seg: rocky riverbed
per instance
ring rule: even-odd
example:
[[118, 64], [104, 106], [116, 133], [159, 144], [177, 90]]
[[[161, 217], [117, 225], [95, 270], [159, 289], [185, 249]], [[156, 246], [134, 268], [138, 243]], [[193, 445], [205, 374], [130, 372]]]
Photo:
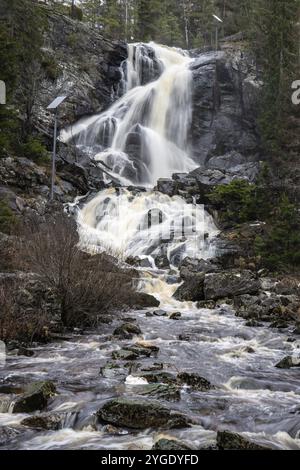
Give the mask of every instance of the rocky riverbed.
[[165, 296], [161, 296], [160, 310], [152, 308], [129, 313], [102, 328], [101, 334], [96, 331], [73, 335], [58, 342], [34, 348], [30, 357], [10, 353], [1, 369], [0, 396], [0, 436], [1, 448], [8, 449], [218, 449], [226, 448], [251, 449], [259, 448], [282, 449], [300, 449], [299, 364], [294, 358], [299, 357], [300, 338], [292, 325], [280, 330], [267, 323], [251, 327], [248, 321], [237, 317], [231, 306], [217, 302], [214, 308], [198, 308], [191, 302], [182, 303], [167, 297], [178, 288], [175, 284], [166, 286]]

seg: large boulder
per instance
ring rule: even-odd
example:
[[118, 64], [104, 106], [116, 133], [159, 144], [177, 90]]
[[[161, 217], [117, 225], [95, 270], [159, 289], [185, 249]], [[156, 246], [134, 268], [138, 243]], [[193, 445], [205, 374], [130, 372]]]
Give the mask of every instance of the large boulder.
[[247, 294], [256, 294], [258, 291], [260, 286], [259, 282], [251, 271], [247, 270], [240, 271], [236, 270], [229, 271], [225, 271], [218, 273], [205, 274], [204, 282], [204, 296], [206, 300], [214, 300], [229, 297], [231, 298], [238, 295]]
[[56, 413], [52, 414], [48, 413], [46, 414], [42, 414], [31, 416], [26, 418], [21, 421], [21, 425], [31, 428], [39, 430], [51, 430], [55, 431], [61, 429], [63, 420], [63, 416]]
[[142, 333], [141, 329], [140, 328], [137, 324], [126, 322], [116, 328], [113, 333], [113, 336], [119, 337], [121, 339], [130, 339], [137, 335], [141, 335]]
[[132, 299], [131, 300], [131, 307], [139, 309], [139, 308], [143, 309], [146, 308], [159, 307], [160, 303], [160, 301], [153, 296], [149, 294], [141, 292], [138, 292], [134, 294]]
[[291, 368], [300, 367], [300, 357], [296, 357], [288, 356], [284, 358], [278, 363], [277, 363], [275, 367], [278, 368], [283, 369], [287, 369]]
[[186, 280], [196, 274], [206, 273], [210, 273], [215, 272], [219, 270], [218, 266], [212, 262], [208, 260], [186, 257], [180, 265], [180, 277], [185, 280]]
[[176, 300], [183, 301], [197, 301], [204, 300], [204, 274], [197, 274], [191, 277], [186, 280], [178, 287], [173, 296]]
[[27, 413], [35, 411], [44, 409], [46, 407], [49, 400], [56, 392], [56, 388], [54, 384], [50, 381], [46, 381], [42, 382], [35, 382], [31, 384], [26, 388], [25, 393], [16, 399], [13, 405], [12, 410], [13, 413]]
[[219, 450], [270, 450], [272, 449], [257, 444], [249, 440], [243, 436], [239, 434], [229, 431], [226, 430], [222, 431], [218, 431], [217, 436], [217, 443]]
[[176, 412], [173, 412], [169, 409], [155, 401], [137, 400], [138, 399], [132, 400], [123, 398], [119, 398], [108, 401], [97, 413], [98, 418], [103, 422], [118, 426], [136, 429], [159, 428], [179, 428], [188, 426], [188, 421], [186, 417]]

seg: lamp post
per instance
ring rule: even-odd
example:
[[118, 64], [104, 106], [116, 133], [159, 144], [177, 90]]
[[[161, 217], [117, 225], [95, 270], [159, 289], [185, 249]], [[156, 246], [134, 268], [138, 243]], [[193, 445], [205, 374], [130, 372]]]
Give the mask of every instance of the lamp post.
[[217, 16], [218, 15], [212, 14], [213, 18], [217, 21], [216, 26], [216, 33], [215, 37], [216, 43], [216, 51], [218, 51], [218, 31], [219, 23], [223, 23], [223, 20]]
[[59, 106], [64, 102], [67, 97], [65, 96], [59, 96], [46, 108], [54, 113], [54, 128], [53, 145], [52, 166], [51, 177], [51, 181], [50, 200], [52, 201], [54, 197], [55, 173], [56, 175], [56, 156], [57, 134], [57, 130], [58, 110]]

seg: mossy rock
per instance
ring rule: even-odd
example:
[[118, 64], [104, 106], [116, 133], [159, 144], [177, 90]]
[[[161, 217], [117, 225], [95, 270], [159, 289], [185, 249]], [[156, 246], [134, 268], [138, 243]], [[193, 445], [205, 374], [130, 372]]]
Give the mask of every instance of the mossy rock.
[[152, 450], [172, 451], [175, 450], [193, 450], [180, 440], [163, 437], [156, 441], [152, 448]]
[[124, 398], [119, 398], [108, 401], [98, 412], [97, 415], [100, 421], [121, 427], [125, 427], [135, 429], [162, 428], [180, 428], [188, 426], [188, 419], [184, 416], [170, 410], [156, 401], [137, 400], [137, 399], [132, 400]]
[[41, 414], [39, 415], [31, 416], [21, 421], [21, 425], [31, 428], [39, 430], [57, 430], [61, 429], [62, 425], [62, 416], [58, 414]]
[[218, 431], [217, 436], [217, 443], [219, 450], [271, 450], [271, 449], [260, 445], [250, 441], [246, 438], [237, 433], [225, 430], [226, 431]]
[[43, 382], [35, 382], [29, 385], [26, 389], [24, 394], [17, 398], [13, 406], [12, 413], [27, 413], [35, 411], [44, 409], [47, 405], [48, 401], [56, 392], [56, 388], [54, 384], [50, 381], [45, 381]]

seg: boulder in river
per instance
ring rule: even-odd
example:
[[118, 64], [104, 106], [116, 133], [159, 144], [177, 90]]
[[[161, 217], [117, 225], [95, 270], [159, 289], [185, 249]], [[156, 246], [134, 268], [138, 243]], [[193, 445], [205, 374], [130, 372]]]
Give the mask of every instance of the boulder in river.
[[174, 320], [180, 320], [181, 318], [181, 313], [179, 312], [173, 312], [169, 315], [169, 319]]
[[35, 382], [31, 384], [26, 388], [25, 393], [16, 399], [13, 405], [12, 413], [25, 413], [44, 409], [47, 405], [48, 401], [56, 392], [56, 388], [52, 381], [45, 381], [43, 382]]
[[142, 334], [142, 332], [138, 325], [137, 325], [133, 323], [126, 322], [121, 325], [114, 330], [113, 335], [114, 336], [118, 337], [121, 339], [129, 339], [133, 338], [133, 336]]
[[153, 311], [153, 314], [154, 316], [163, 317], [167, 316], [167, 312], [163, 310], [159, 309], [161, 310], [157, 310]]
[[258, 292], [260, 285], [254, 274], [248, 270], [231, 270], [229, 271], [223, 271], [219, 273], [211, 273], [205, 275], [204, 284], [204, 294], [206, 300], [215, 300], [227, 297], [232, 297], [244, 294], [255, 294]]
[[157, 371], [141, 372], [137, 375], [147, 380], [150, 383], [158, 383], [173, 384], [177, 383], [177, 379], [175, 375], [169, 372], [159, 370]]
[[137, 400], [139, 399], [132, 400], [124, 398], [118, 398], [107, 401], [97, 413], [98, 418], [103, 422], [122, 427], [136, 429], [159, 428], [180, 428], [188, 426], [188, 420], [185, 416], [171, 410], [155, 401]]
[[183, 442], [177, 439], [169, 437], [165, 436], [167, 437], [160, 437], [154, 444], [152, 448], [152, 450], [170, 451], [179, 450], [193, 450]]
[[209, 390], [213, 388], [210, 382], [206, 379], [195, 373], [191, 373], [183, 372], [178, 374], [177, 379], [179, 383], [188, 385], [194, 389], [201, 391], [205, 391]]
[[52, 413], [48, 413], [46, 414], [42, 414], [28, 417], [23, 420], [22, 419], [21, 425], [39, 430], [53, 430], [55, 431], [61, 429], [62, 425], [62, 415], [56, 414], [58, 413], [50, 414]]
[[199, 301], [204, 300], [204, 274], [197, 274], [184, 281], [178, 288], [175, 292], [173, 296], [176, 300], [183, 301]]
[[137, 360], [139, 357], [138, 353], [133, 351], [122, 349], [120, 349], [120, 350], [112, 352], [112, 358], [115, 360], [119, 360], [128, 361]]
[[271, 450], [271, 449], [252, 442], [240, 434], [225, 430], [223, 431], [218, 431], [217, 436], [217, 443], [219, 450]]
[[279, 363], [277, 363], [275, 367], [278, 368], [283, 369], [287, 369], [296, 367], [300, 367], [300, 357], [285, 356]]
[[159, 307], [160, 303], [160, 301], [153, 296], [149, 294], [141, 292], [136, 292], [133, 297], [132, 301], [131, 302], [131, 306], [135, 308], [150, 308], [154, 307], [155, 308]]

